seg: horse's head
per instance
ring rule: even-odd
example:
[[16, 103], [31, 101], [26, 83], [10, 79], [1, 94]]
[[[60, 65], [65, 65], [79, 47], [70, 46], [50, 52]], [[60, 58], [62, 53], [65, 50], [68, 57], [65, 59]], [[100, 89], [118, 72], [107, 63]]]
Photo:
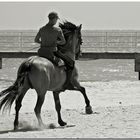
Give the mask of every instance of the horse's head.
[[73, 56], [74, 59], [78, 59], [80, 55], [81, 51], [82, 38], [81, 35], [81, 29], [82, 25], [78, 26], [75, 25], [70, 22], [67, 21], [62, 24], [60, 23], [59, 25], [63, 31], [66, 41], [66, 44], [61, 48], [62, 50], [62, 52], [66, 53], [72, 56]]

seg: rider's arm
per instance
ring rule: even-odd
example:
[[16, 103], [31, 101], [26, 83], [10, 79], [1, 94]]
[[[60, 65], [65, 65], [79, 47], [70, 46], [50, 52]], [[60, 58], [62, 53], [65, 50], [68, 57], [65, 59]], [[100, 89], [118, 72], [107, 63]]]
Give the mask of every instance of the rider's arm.
[[59, 31], [58, 36], [59, 41], [58, 39], [57, 44], [59, 45], [63, 45], [67, 42], [66, 41], [65, 39], [62, 31], [60, 27]]
[[41, 40], [40, 29], [36, 36], [34, 40], [35, 42], [41, 44]]

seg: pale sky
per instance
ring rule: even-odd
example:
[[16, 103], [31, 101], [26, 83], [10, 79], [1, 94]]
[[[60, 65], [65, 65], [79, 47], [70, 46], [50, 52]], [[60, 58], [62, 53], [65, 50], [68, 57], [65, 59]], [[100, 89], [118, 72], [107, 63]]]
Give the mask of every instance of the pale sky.
[[59, 16], [61, 19], [65, 19], [76, 24], [77, 25], [81, 24], [83, 25], [82, 29], [94, 30], [99, 29], [139, 29], [140, 31], [140, 2], [0, 2], [0, 30], [9, 29], [15, 30], [16, 29], [33, 29], [37, 30], [48, 22], [48, 18], [47, 16], [49, 12], [54, 11], [58, 12]]

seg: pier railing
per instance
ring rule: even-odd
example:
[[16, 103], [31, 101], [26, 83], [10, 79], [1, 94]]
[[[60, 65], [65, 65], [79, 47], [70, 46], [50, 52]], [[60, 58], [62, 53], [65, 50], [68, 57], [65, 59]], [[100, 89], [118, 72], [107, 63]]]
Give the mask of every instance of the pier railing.
[[[134, 59], [135, 61], [135, 71], [139, 73], [139, 78], [140, 80], [140, 31], [134, 31], [118, 30], [100, 31], [94, 30], [96, 31], [82, 31], [83, 41], [84, 42], [82, 46], [82, 58], [95, 59]], [[37, 51], [39, 47], [39, 45], [35, 43], [34, 44], [34, 39], [37, 32], [35, 31], [0, 31], [0, 68], [2, 68], [2, 58], [25, 58], [30, 56], [37, 55]]]
[[[82, 31], [83, 44], [82, 47], [83, 52], [140, 52], [140, 32], [138, 29], [137, 31], [133, 30], [94, 30], [90, 31]], [[31, 51], [36, 51], [38, 46], [38, 44], [34, 43], [34, 39], [37, 32], [38, 31], [31, 30], [33, 31], [0, 31], [0, 51]]]

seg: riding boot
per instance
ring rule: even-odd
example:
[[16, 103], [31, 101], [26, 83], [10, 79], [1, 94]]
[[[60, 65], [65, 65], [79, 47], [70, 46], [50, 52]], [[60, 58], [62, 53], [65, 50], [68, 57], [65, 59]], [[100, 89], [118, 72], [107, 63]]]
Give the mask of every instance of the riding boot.
[[62, 90], [66, 90], [68, 86], [71, 81], [71, 77], [72, 75], [73, 69], [68, 69], [70, 70], [66, 70], [66, 80], [62, 88]]

